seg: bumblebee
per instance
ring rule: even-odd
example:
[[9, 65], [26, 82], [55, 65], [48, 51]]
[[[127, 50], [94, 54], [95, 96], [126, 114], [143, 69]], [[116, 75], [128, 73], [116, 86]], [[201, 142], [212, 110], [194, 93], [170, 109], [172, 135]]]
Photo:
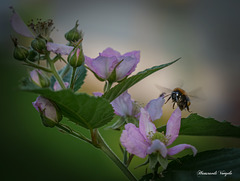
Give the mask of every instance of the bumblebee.
[[168, 99], [167, 100], [165, 104], [171, 99], [172, 99], [173, 105], [173, 110], [176, 103], [178, 107], [179, 107], [181, 111], [185, 109], [187, 109], [189, 113], [190, 111], [189, 112], [189, 107], [191, 104], [190, 99], [188, 95], [185, 90], [184, 90], [180, 88], [175, 88], [172, 92]]

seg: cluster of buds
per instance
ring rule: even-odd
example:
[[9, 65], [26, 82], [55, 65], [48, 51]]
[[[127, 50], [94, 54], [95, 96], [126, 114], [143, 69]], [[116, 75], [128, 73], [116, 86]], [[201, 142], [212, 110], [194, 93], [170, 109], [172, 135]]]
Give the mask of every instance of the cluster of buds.
[[83, 35], [82, 31], [78, 30], [78, 25], [79, 27], [78, 21], [78, 19], [75, 24], [74, 28], [73, 28], [66, 33], [65, 34], [65, 39], [69, 41], [69, 45], [73, 46], [74, 47], [73, 49], [68, 56], [68, 62], [71, 66], [75, 68], [81, 66], [84, 62], [85, 58], [84, 57], [82, 46]]
[[[56, 59], [61, 59], [61, 55], [68, 55], [68, 63], [74, 68], [81, 66], [84, 62], [84, 56], [82, 48], [82, 39], [83, 35], [82, 32], [77, 29], [79, 25], [77, 21], [74, 27], [65, 34], [65, 38], [69, 41], [68, 45], [62, 45], [54, 43], [51, 38], [50, 35], [54, 28], [52, 20], [48, 20], [44, 21], [41, 19], [37, 19], [37, 21], [32, 20], [26, 25], [21, 18], [15, 11], [11, 6], [13, 14], [11, 20], [11, 24], [14, 30], [19, 34], [25, 37], [32, 38], [31, 44], [27, 47], [19, 45], [18, 40], [12, 37], [12, 40], [14, 44], [14, 49], [13, 54], [14, 58], [20, 61], [24, 61], [27, 65], [35, 68], [30, 73], [30, 80], [37, 86], [42, 88], [46, 88], [50, 86], [50, 80], [48, 75], [43, 72], [46, 71], [51, 73], [54, 72], [52, 68], [46, 67], [39, 65], [39, 60], [46, 60], [48, 64], [53, 63], [54, 65]], [[54, 103], [45, 97], [39, 96], [35, 102], [33, 102], [33, 105], [40, 114], [43, 124], [48, 127], [54, 127], [62, 118], [60, 111]], [[57, 80], [53, 86], [53, 90], [56, 91], [63, 89], [62, 88]], [[54, 52], [57, 56], [53, 59], [49, 59], [50, 52]], [[67, 88], [70, 84], [67, 82], [63, 82], [64, 86]]]
[[28, 60], [33, 62], [39, 60], [40, 60], [40, 55], [46, 53], [46, 45], [48, 41], [51, 41], [50, 34], [54, 28], [52, 20], [43, 21], [39, 18], [35, 24], [33, 20], [28, 24], [28, 26], [24, 23], [20, 16], [16, 13], [14, 9], [11, 7], [13, 14], [11, 20], [11, 24], [14, 30], [19, 34], [25, 37], [33, 38], [32, 42], [31, 43], [31, 47], [29, 48], [19, 45], [16, 38], [12, 38], [15, 47], [14, 52], [14, 58], [21, 61], [26, 61]]

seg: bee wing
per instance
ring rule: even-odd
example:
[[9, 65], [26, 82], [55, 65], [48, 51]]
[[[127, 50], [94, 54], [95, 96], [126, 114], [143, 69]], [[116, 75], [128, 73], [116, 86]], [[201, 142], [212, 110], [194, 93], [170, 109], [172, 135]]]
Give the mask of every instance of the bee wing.
[[197, 88], [189, 92], [188, 95], [191, 99], [191, 100], [195, 100], [202, 101], [206, 100], [206, 96], [202, 88], [200, 87]]
[[171, 94], [172, 90], [172, 89], [167, 88], [156, 84], [155, 87], [156, 85], [157, 89], [161, 91], [160, 93], [162, 93], [159, 95], [165, 94], [163, 93], [167, 94], [167, 96]]

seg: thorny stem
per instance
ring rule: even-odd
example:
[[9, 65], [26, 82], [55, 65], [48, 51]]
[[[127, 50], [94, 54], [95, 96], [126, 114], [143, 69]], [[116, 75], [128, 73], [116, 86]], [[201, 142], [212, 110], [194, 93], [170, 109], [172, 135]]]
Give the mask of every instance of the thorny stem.
[[56, 127], [58, 127], [60, 130], [65, 132], [76, 138], [77, 138], [86, 142], [92, 144], [92, 141], [80, 133], [77, 132], [62, 124], [57, 124]]
[[128, 157], [127, 156], [127, 151], [128, 150], [124, 149], [123, 156], [123, 163], [127, 166]]
[[52, 73], [52, 70], [47, 68], [40, 65], [38, 65], [34, 63], [30, 62], [32, 61], [26, 60], [25, 61], [26, 64], [25, 65], [29, 66], [42, 70], [46, 72]]
[[107, 144], [100, 134], [97, 129], [91, 130], [90, 129], [92, 140], [89, 139], [80, 133], [77, 132], [69, 128], [69, 127], [59, 123], [55, 126], [60, 130], [67, 133], [76, 138], [84, 141], [91, 144], [97, 148], [100, 149], [114, 162], [121, 170], [130, 181], [137, 181], [136, 177], [135, 177], [125, 165], [121, 161], [111, 149]]
[[76, 69], [76, 67], [73, 67], [71, 79], [70, 88], [73, 89], [74, 87], [74, 80]]
[[53, 60], [50, 60], [52, 59], [48, 56], [50, 55], [46, 55], [47, 62], [48, 62], [50, 66], [50, 70], [51, 69], [54, 76], [58, 82], [62, 89], [66, 89], [66, 88], [61, 77], [59, 75], [55, 67]]
[[104, 140], [99, 132], [98, 133], [98, 143], [99, 145], [101, 150], [116, 164], [121, 170], [129, 180], [133, 181], [137, 181], [136, 177], [135, 177], [125, 165], [121, 161], [115, 154], [107, 144]]
[[128, 167], [130, 164], [134, 156], [134, 154], [130, 154], [126, 165]]

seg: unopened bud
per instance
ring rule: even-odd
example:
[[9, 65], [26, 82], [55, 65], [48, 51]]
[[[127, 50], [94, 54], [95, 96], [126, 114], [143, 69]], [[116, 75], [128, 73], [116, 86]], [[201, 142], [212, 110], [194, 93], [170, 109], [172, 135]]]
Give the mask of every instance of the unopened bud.
[[79, 26], [78, 21], [76, 21], [75, 27], [69, 31], [65, 34], [65, 38], [70, 42], [76, 42], [81, 39], [82, 39], [83, 35], [82, 36], [82, 31], [80, 31], [76, 28]]
[[57, 124], [62, 120], [62, 115], [60, 111], [56, 105], [54, 103], [47, 99], [41, 96], [39, 96], [36, 100], [36, 101], [32, 103], [35, 108], [39, 113], [40, 111], [41, 120], [42, 118], [42, 123], [47, 127], [53, 127]]
[[84, 62], [85, 59], [82, 48], [74, 48], [76, 49], [72, 49], [74, 50], [69, 54], [68, 59], [69, 64], [73, 67], [77, 67], [81, 66]]
[[38, 59], [39, 61], [39, 56], [38, 52], [34, 51], [36, 50], [31, 49], [30, 51], [29, 49], [29, 54], [27, 58], [29, 60], [33, 62], [37, 61]]
[[24, 47], [23, 46], [19, 46], [17, 45], [14, 50], [13, 55], [15, 59], [22, 61], [26, 60], [26, 58], [27, 58], [29, 54], [28, 50]]
[[34, 70], [30, 72], [30, 75], [31, 79], [33, 82], [34, 83], [38, 86], [43, 88], [45, 87], [49, 87], [50, 83], [50, 80], [49, 79], [42, 71], [38, 70]]
[[32, 41], [31, 44], [32, 48], [38, 52], [40, 53], [44, 53], [44, 52], [46, 49], [46, 40], [42, 38], [38, 37]]

